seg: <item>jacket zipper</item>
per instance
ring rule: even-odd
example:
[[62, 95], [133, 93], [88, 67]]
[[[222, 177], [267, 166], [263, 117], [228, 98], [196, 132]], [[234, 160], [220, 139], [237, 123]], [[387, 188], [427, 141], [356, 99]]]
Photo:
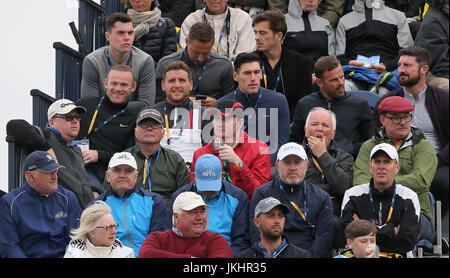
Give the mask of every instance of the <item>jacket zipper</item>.
[[128, 223], [127, 225], [126, 210], [126, 206], [125, 199], [122, 199], [123, 205], [123, 211], [125, 226], [127, 234], [128, 239], [129, 247], [132, 248], [131, 240], [131, 236], [129, 230]]

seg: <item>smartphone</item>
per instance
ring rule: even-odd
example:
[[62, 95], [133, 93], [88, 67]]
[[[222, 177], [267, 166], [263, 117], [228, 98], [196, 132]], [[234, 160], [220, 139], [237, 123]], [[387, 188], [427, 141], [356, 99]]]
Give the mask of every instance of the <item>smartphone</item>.
[[205, 95], [196, 95], [195, 98], [197, 100], [203, 100], [207, 98], [207, 96]]

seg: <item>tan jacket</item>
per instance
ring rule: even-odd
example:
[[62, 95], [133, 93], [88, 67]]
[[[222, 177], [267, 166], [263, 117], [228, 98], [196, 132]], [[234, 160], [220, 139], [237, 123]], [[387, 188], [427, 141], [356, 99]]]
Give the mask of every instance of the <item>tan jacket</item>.
[[194, 23], [203, 22], [205, 18], [214, 30], [215, 34], [215, 43], [213, 47], [213, 51], [218, 50], [218, 53], [227, 56], [233, 62], [235, 57], [242, 52], [252, 52], [256, 50], [256, 44], [254, 32], [252, 26], [252, 20], [248, 13], [247, 13], [242, 10], [234, 8], [227, 8], [230, 13], [230, 33], [228, 36], [225, 31], [219, 43], [221, 32], [223, 28], [227, 13], [219, 15], [214, 15], [206, 13], [205, 8], [192, 13], [185, 19], [181, 27], [179, 44], [182, 49], [186, 46], [185, 39], [188, 35], [191, 27]]

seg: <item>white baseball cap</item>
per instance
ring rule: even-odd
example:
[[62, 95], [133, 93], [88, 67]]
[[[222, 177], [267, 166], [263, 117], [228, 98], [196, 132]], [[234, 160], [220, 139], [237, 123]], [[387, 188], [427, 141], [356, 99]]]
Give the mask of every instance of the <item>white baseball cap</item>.
[[78, 113], [85, 113], [86, 111], [85, 107], [80, 106], [76, 106], [76, 105], [73, 101], [66, 99], [59, 99], [51, 104], [47, 112], [48, 118], [49, 120], [57, 114], [62, 114], [62, 115], [70, 113], [72, 110], [77, 109]]
[[175, 200], [173, 204], [173, 211], [175, 212], [179, 210], [180, 209], [187, 211], [189, 211], [196, 208], [200, 206], [204, 206], [209, 207], [211, 206], [206, 205], [202, 197], [198, 194], [194, 192], [189, 191], [187, 192], [183, 192], [178, 195]]
[[390, 158], [396, 160], [398, 163], [399, 161], [398, 153], [394, 146], [393, 145], [385, 143], [381, 143], [373, 147], [370, 154], [370, 159], [371, 161], [373, 156], [376, 152], [381, 151], [382, 151], [386, 153]]
[[108, 168], [112, 168], [117, 166], [120, 165], [127, 165], [137, 170], [137, 164], [135, 158], [128, 152], [119, 152], [114, 154], [109, 163]]
[[277, 157], [277, 161], [281, 160], [290, 155], [294, 155], [297, 156], [306, 161], [308, 161], [308, 159], [306, 153], [304, 149], [301, 145], [298, 144], [293, 142], [289, 142], [281, 146], [278, 151]]

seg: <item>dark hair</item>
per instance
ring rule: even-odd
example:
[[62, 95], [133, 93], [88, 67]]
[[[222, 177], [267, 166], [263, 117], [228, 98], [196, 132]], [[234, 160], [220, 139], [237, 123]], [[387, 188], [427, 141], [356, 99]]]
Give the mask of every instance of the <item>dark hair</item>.
[[419, 65], [419, 67], [423, 67], [421, 66], [426, 65], [430, 66], [431, 64], [431, 60], [429, 52], [425, 49], [421, 47], [415, 46], [410, 46], [408, 47], [400, 50], [399, 52], [399, 56], [412, 56], [416, 58], [416, 61]]
[[188, 37], [189, 42], [192, 42], [193, 40], [197, 40], [200, 42], [205, 43], [214, 42], [215, 38], [215, 36], [214, 29], [206, 22], [197, 22], [191, 26], [191, 28], [189, 32]]
[[341, 65], [340, 63], [335, 57], [331, 56], [324, 56], [320, 58], [319, 58], [314, 65], [314, 71], [316, 78], [321, 78], [321, 77], [325, 71], [331, 71], [335, 69]]
[[259, 55], [254, 52], [249, 53], [243, 52], [239, 54], [238, 54], [235, 59], [233, 65], [234, 63], [234, 70], [235, 72], [239, 72], [240, 68], [244, 63], [257, 62], [260, 64], [261, 62]]
[[253, 19], [253, 25], [257, 25], [256, 24], [261, 22], [268, 21], [269, 23], [270, 29], [275, 33], [282, 32], [283, 36], [285, 35], [287, 31], [287, 27], [285, 17], [283, 13], [281, 11], [277, 10], [267, 10], [262, 13], [257, 14]]
[[370, 235], [371, 234], [376, 235], [377, 229], [377, 228], [374, 222], [369, 220], [360, 219], [356, 219], [349, 223], [345, 229], [345, 235], [346, 239], [348, 239], [352, 240], [358, 237]]
[[187, 65], [187, 64], [182, 61], [174, 61], [172, 62], [166, 66], [165, 71], [164, 69], [162, 80], [164, 80], [168, 71], [177, 70], [183, 70], [187, 72], [189, 80], [193, 80], [191, 78], [191, 74], [190, 69]]
[[105, 31], [107, 32], [111, 32], [111, 31], [114, 26], [116, 22], [120, 22], [125, 23], [132, 22], [132, 20], [130, 16], [128, 14], [124, 13], [114, 13], [107, 18], [105, 22]]

